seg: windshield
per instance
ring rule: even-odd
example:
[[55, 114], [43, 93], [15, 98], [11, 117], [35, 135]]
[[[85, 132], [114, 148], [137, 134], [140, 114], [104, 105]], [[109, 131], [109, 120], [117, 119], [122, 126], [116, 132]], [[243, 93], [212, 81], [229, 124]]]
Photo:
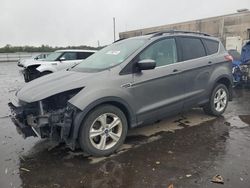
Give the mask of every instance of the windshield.
[[63, 52], [54, 52], [50, 53], [47, 57], [42, 60], [46, 61], [56, 61], [57, 60], [59, 56], [61, 56]]
[[73, 70], [80, 71], [98, 71], [106, 69], [112, 67], [121, 63], [128, 58], [131, 54], [144, 45], [147, 41], [144, 37], [144, 39], [139, 38], [141, 39], [136, 38], [138, 39], [129, 39], [123, 40], [119, 42], [114, 43], [107, 47], [97, 52], [83, 61], [79, 64], [73, 68]]

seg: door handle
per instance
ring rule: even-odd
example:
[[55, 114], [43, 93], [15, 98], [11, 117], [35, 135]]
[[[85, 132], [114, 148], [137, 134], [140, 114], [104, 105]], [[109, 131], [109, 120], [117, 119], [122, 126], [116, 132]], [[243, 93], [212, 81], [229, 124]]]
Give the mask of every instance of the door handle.
[[178, 72], [178, 70], [176, 69], [174, 69], [173, 72]]
[[211, 60], [210, 62], [209, 60], [208, 64], [212, 64]]

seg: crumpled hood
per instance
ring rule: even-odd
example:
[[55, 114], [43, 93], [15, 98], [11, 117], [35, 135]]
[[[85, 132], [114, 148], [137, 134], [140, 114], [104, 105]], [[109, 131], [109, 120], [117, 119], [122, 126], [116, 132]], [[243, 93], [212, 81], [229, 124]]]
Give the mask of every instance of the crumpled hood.
[[17, 96], [19, 100], [23, 101], [28, 103], [38, 101], [59, 93], [70, 90], [78, 88], [83, 88], [85, 85], [87, 80], [96, 75], [98, 73], [87, 73], [68, 71], [58, 71], [58, 72], [43, 76], [25, 84], [23, 88], [22, 88], [17, 92]]
[[23, 67], [27, 67], [31, 65], [39, 65], [45, 63], [45, 61], [38, 60], [32, 59], [24, 59], [26, 60], [22, 60], [19, 64], [23, 66]]

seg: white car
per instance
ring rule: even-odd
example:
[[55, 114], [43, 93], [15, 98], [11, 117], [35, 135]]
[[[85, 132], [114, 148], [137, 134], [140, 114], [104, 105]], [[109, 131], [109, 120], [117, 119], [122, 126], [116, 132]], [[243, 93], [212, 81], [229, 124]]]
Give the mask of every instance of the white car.
[[29, 58], [25, 58], [19, 59], [17, 65], [18, 63], [18, 67], [21, 63], [22, 65], [25, 61], [36, 60], [41, 60], [46, 58], [49, 54], [50, 53], [43, 53], [36, 55]]
[[28, 59], [18, 63], [18, 66], [22, 68], [21, 72], [23, 73], [25, 82], [28, 82], [34, 79], [50, 73], [69, 68], [79, 63], [84, 59], [85, 59], [97, 51], [93, 50], [75, 50], [69, 49], [71, 50], [58, 50], [49, 54], [46, 58], [37, 60], [35, 59]]

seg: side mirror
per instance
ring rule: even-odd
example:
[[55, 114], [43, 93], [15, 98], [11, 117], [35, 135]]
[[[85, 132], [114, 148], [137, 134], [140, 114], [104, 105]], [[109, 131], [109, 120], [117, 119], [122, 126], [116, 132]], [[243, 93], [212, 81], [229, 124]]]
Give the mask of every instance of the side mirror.
[[65, 61], [66, 60], [65, 57], [62, 57], [58, 60], [61, 61]]
[[156, 67], [156, 63], [155, 60], [149, 59], [143, 59], [145, 60], [141, 60], [137, 63], [137, 67], [140, 69], [138, 70], [147, 70], [154, 69]]

